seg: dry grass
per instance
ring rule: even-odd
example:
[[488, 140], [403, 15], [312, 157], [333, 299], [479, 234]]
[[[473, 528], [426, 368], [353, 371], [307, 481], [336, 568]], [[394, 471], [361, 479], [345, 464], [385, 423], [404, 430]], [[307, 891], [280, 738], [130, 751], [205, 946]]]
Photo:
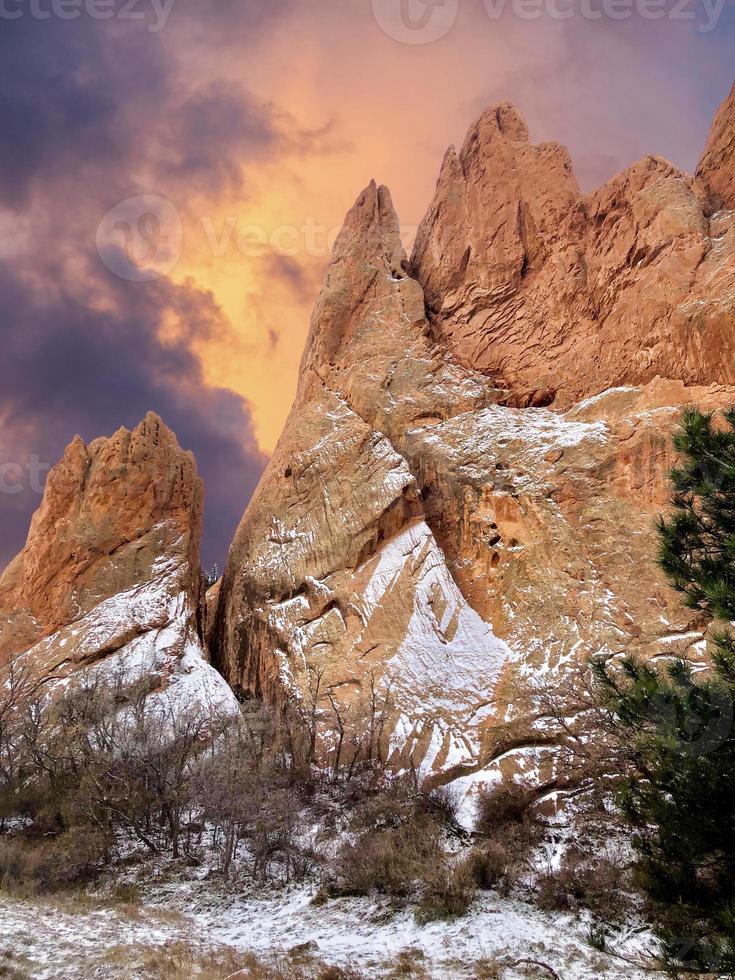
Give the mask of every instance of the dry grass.
[[387, 980], [401, 980], [401, 978], [413, 978], [413, 980], [424, 980], [429, 977], [424, 963], [425, 955], [420, 948], [410, 948], [400, 952], [396, 958], [396, 960], [387, 976]]
[[487, 957], [475, 962], [473, 966], [473, 980], [501, 980], [503, 974], [503, 970], [499, 961], [495, 958], [487, 958]]
[[451, 919], [467, 914], [476, 896], [477, 889], [474, 868], [471, 861], [465, 859], [452, 867], [447, 863], [425, 870], [421, 888], [420, 898], [416, 910], [417, 921], [421, 924], [440, 919]]
[[[143, 911], [140, 896], [136, 889], [131, 889], [126, 886], [118, 887], [112, 894], [107, 896], [92, 894], [81, 889], [59, 892], [49, 895], [39, 895], [34, 890], [16, 886], [7, 887], [8, 882], [3, 882], [0, 886], [0, 894], [39, 909], [74, 916], [83, 917], [100, 910], [109, 910], [129, 919], [139, 919]], [[177, 924], [185, 920], [180, 913], [166, 910], [165, 909], [145, 909], [146, 917], [170, 924]]]
[[184, 940], [160, 946], [141, 947], [123, 946], [108, 949], [105, 959], [108, 964], [114, 964], [121, 978], [134, 976], [143, 980], [360, 980], [360, 974], [348, 967], [329, 966], [302, 951], [294, 956], [274, 956], [266, 958], [224, 947], [204, 949], [195, 947]]
[[372, 891], [400, 898], [407, 898], [417, 893], [420, 884], [427, 874], [444, 865], [445, 861], [440, 839], [440, 828], [434, 821], [424, 818], [386, 829], [365, 831], [354, 841], [342, 845], [336, 862], [337, 890], [343, 895], [369, 895]]
[[0, 977], [3, 980], [31, 980], [31, 975], [28, 969], [28, 962], [25, 956], [0, 948]]
[[27, 840], [22, 836], [0, 838], [0, 888], [22, 895], [49, 894], [71, 888], [90, 880], [107, 857], [108, 840], [101, 835], [91, 832], [87, 829], [77, 828], [55, 838], [47, 840]]

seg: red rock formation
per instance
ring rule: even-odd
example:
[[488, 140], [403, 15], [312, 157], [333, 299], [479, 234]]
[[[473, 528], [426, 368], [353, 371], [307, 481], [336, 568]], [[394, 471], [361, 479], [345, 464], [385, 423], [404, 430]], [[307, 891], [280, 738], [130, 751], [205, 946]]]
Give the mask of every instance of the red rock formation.
[[[425, 516], [414, 474], [396, 446], [409, 427], [427, 419], [441, 420], [486, 403], [492, 395], [482, 383], [436, 355], [429, 340], [421, 288], [407, 276], [397, 220], [387, 189], [370, 185], [358, 199], [335, 246], [332, 264], [314, 315], [295, 404], [281, 440], [235, 538], [220, 591], [218, 664], [232, 684], [280, 702], [288, 701], [313, 726], [324, 756], [382, 753], [445, 775], [474, 763], [486, 699], [509, 652], [469, 606], [451, 576]], [[347, 743], [338, 748], [332, 736], [341, 719], [348, 730]]]
[[0, 580], [0, 593], [18, 607], [28, 609], [44, 635], [83, 615], [98, 602], [101, 595], [109, 596], [140, 583], [148, 577], [154, 564], [174, 546], [192, 574], [187, 588], [195, 595], [198, 588], [198, 557], [204, 491], [192, 454], [182, 452], [172, 432], [151, 412], [133, 432], [122, 428], [109, 439], [97, 439], [87, 447], [78, 435], [66, 449], [63, 459], [50, 471], [41, 505], [33, 518], [27, 544]]
[[712, 211], [725, 210], [735, 210], [735, 85], [728, 98], [721, 107], [715, 119], [711, 133], [697, 171], [697, 175], [706, 186], [710, 196], [710, 207]]
[[67, 676], [79, 668], [99, 665], [135, 675], [145, 674], [165, 688], [172, 679], [192, 702], [210, 695], [215, 701], [232, 704], [232, 694], [204, 659], [197, 625], [203, 584], [198, 560], [204, 490], [192, 455], [180, 449], [173, 433], [151, 412], [132, 432], [125, 429], [87, 445], [77, 436], [49, 474], [41, 506], [33, 518], [26, 546], [0, 578], [0, 664], [22, 656], [44, 680]]
[[[524, 121], [512, 107], [504, 105], [488, 111], [473, 126], [458, 156], [451, 148], [444, 161], [433, 202], [417, 236], [410, 272], [425, 288], [433, 336], [463, 363], [486, 374], [496, 386], [508, 388], [515, 404], [551, 404], [563, 408], [588, 395], [622, 384], [645, 384], [659, 376], [694, 384], [735, 383], [735, 353], [731, 326], [734, 312], [735, 214], [721, 214], [710, 220], [706, 186], [659, 158], [647, 157], [591, 195], [581, 195], [566, 150], [556, 144], [531, 145]], [[727, 136], [735, 127], [734, 102], [723, 108], [713, 138], [710, 159], [726, 156]]]
[[377, 691], [386, 753], [436, 780], [475, 779], [488, 760], [493, 724], [508, 713], [511, 690], [593, 653], [702, 656], [704, 640], [698, 623], [669, 590], [655, 566], [653, 517], [666, 501], [671, 433], [684, 403], [715, 408], [734, 400], [735, 213], [709, 216], [715, 177], [695, 180], [658, 158], [648, 157], [592, 195], [581, 195], [566, 150], [556, 145], [532, 146], [521, 114], [505, 104], [482, 114], [459, 154], [449, 151], [408, 272], [390, 198], [385, 188], [367, 188], [346, 219], [312, 323], [295, 404], [273, 459], [237, 533], [220, 591], [216, 627], [218, 662], [232, 683], [296, 708], [322, 739], [321, 750], [334, 759], [336, 729], [343, 728], [352, 752], [373, 750], [369, 704]]

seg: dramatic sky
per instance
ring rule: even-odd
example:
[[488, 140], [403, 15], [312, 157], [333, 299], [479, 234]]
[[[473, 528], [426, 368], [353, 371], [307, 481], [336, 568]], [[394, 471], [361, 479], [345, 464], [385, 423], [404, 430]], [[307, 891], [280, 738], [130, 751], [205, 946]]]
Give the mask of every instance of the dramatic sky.
[[222, 562], [228, 542], [271, 451], [290, 406], [309, 316], [328, 258], [329, 242], [350, 204], [372, 177], [390, 186], [409, 239], [430, 198], [443, 152], [487, 105], [510, 98], [526, 113], [535, 140], [558, 139], [570, 147], [582, 186], [590, 189], [647, 152], [662, 154], [686, 170], [695, 167], [714, 112], [734, 81], [735, 12], [733, 0], [311, 0], [0, 0], [0, 568], [21, 547], [47, 471], [76, 432], [88, 440], [137, 423], [149, 408], [158, 411], [196, 457], [207, 486], [204, 562]]

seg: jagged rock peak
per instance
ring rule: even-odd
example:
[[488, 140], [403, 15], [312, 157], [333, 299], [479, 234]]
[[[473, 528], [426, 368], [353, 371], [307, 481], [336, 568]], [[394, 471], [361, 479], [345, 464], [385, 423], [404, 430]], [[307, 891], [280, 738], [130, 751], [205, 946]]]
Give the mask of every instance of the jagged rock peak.
[[[388, 188], [373, 181], [361, 192], [355, 203], [346, 216], [342, 229], [335, 242], [332, 259], [333, 264], [358, 251], [367, 252], [369, 258], [384, 258], [390, 262], [395, 252], [399, 259], [405, 258], [400, 239], [400, 223]], [[384, 256], [376, 252], [375, 247], [377, 242], [388, 246], [388, 254]]]
[[[353, 337], [356, 327], [355, 319], [364, 308], [367, 295], [394, 293], [396, 284], [407, 281], [407, 258], [401, 239], [400, 223], [388, 189], [372, 181], [362, 192], [347, 215], [335, 245], [324, 285], [314, 311], [301, 369], [302, 381], [310, 366], [321, 377]], [[416, 284], [413, 299], [408, 305], [415, 308], [415, 318], [423, 316], [423, 296]]]
[[735, 209], [735, 84], [715, 118], [705, 150], [697, 171], [697, 176], [705, 182], [709, 192], [713, 211]]
[[90, 672], [113, 685], [135, 686], [144, 682], [148, 710], [161, 710], [163, 721], [187, 711], [237, 713], [237, 702], [226, 683], [207, 661], [201, 638], [203, 615], [203, 582], [199, 562], [203, 491], [193, 455], [181, 449], [172, 431], [152, 412], [133, 430], [121, 428], [112, 437], [96, 439], [88, 445], [77, 435], [49, 475], [42, 503], [33, 520], [26, 546], [0, 579], [0, 669], [12, 662], [54, 691], [58, 682], [71, 683]]
[[505, 139], [516, 142], [529, 142], [529, 130], [528, 125], [522, 113], [511, 103], [506, 101], [486, 109], [470, 128], [466, 139], [465, 147], [477, 140], [484, 141], [491, 139], [499, 133]]
[[451, 148], [445, 157], [433, 200], [419, 229], [409, 271], [424, 291], [432, 334], [463, 366], [483, 372], [497, 387], [511, 392], [512, 404], [553, 404], [560, 408], [619, 384], [647, 384], [658, 376], [693, 384], [734, 383], [731, 279], [733, 226], [726, 212], [710, 223], [711, 212], [735, 204], [735, 94], [719, 114], [698, 181], [659, 157], [647, 156], [589, 196], [581, 193], [567, 149], [556, 143], [531, 144], [525, 122], [518, 111], [507, 104], [487, 110], [471, 128], [459, 156]]
[[98, 438], [87, 445], [78, 435], [71, 441], [59, 463], [50, 470], [41, 504], [33, 518], [25, 547], [0, 579], [0, 601], [29, 609], [43, 633], [50, 633], [81, 615], [100, 600], [141, 582], [161, 555], [174, 548], [191, 569], [192, 579], [198, 575], [198, 553], [202, 522], [203, 486], [192, 454], [181, 449], [173, 432], [151, 411], [133, 431], [122, 427], [109, 438]]

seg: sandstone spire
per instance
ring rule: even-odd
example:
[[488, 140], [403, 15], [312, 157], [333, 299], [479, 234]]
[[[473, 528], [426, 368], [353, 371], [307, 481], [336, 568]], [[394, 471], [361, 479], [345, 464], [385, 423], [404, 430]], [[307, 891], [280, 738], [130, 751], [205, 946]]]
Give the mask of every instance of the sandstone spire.
[[735, 84], [728, 97], [722, 105], [716, 117], [702, 158], [696, 174], [706, 185], [710, 194], [712, 210], [735, 210]]
[[197, 588], [198, 560], [204, 490], [192, 455], [181, 450], [174, 435], [155, 413], [149, 413], [133, 431], [122, 428], [109, 439], [98, 439], [87, 446], [78, 435], [67, 448], [61, 461], [50, 471], [41, 505], [33, 518], [26, 546], [0, 581], [0, 595], [12, 590], [13, 601], [30, 611], [44, 634], [86, 613], [98, 600], [136, 585], [149, 574], [161, 555], [175, 548], [190, 572], [189, 591]]
[[233, 543], [219, 598], [217, 663], [231, 683], [316, 719], [319, 757], [335, 760], [342, 750], [331, 739], [337, 723], [347, 726], [350, 753], [391, 755], [396, 764], [414, 765], [432, 779], [475, 766], [479, 752], [478, 721], [464, 719], [482, 706], [484, 691], [492, 687], [511, 653], [461, 595], [425, 517], [416, 476], [400, 448], [404, 435], [418, 419], [449, 417], [489, 400], [481, 384], [440, 358], [429, 339], [421, 287], [406, 274], [397, 218], [387, 190], [372, 184], [362, 193], [345, 221], [312, 322], [297, 398], [281, 439]]

